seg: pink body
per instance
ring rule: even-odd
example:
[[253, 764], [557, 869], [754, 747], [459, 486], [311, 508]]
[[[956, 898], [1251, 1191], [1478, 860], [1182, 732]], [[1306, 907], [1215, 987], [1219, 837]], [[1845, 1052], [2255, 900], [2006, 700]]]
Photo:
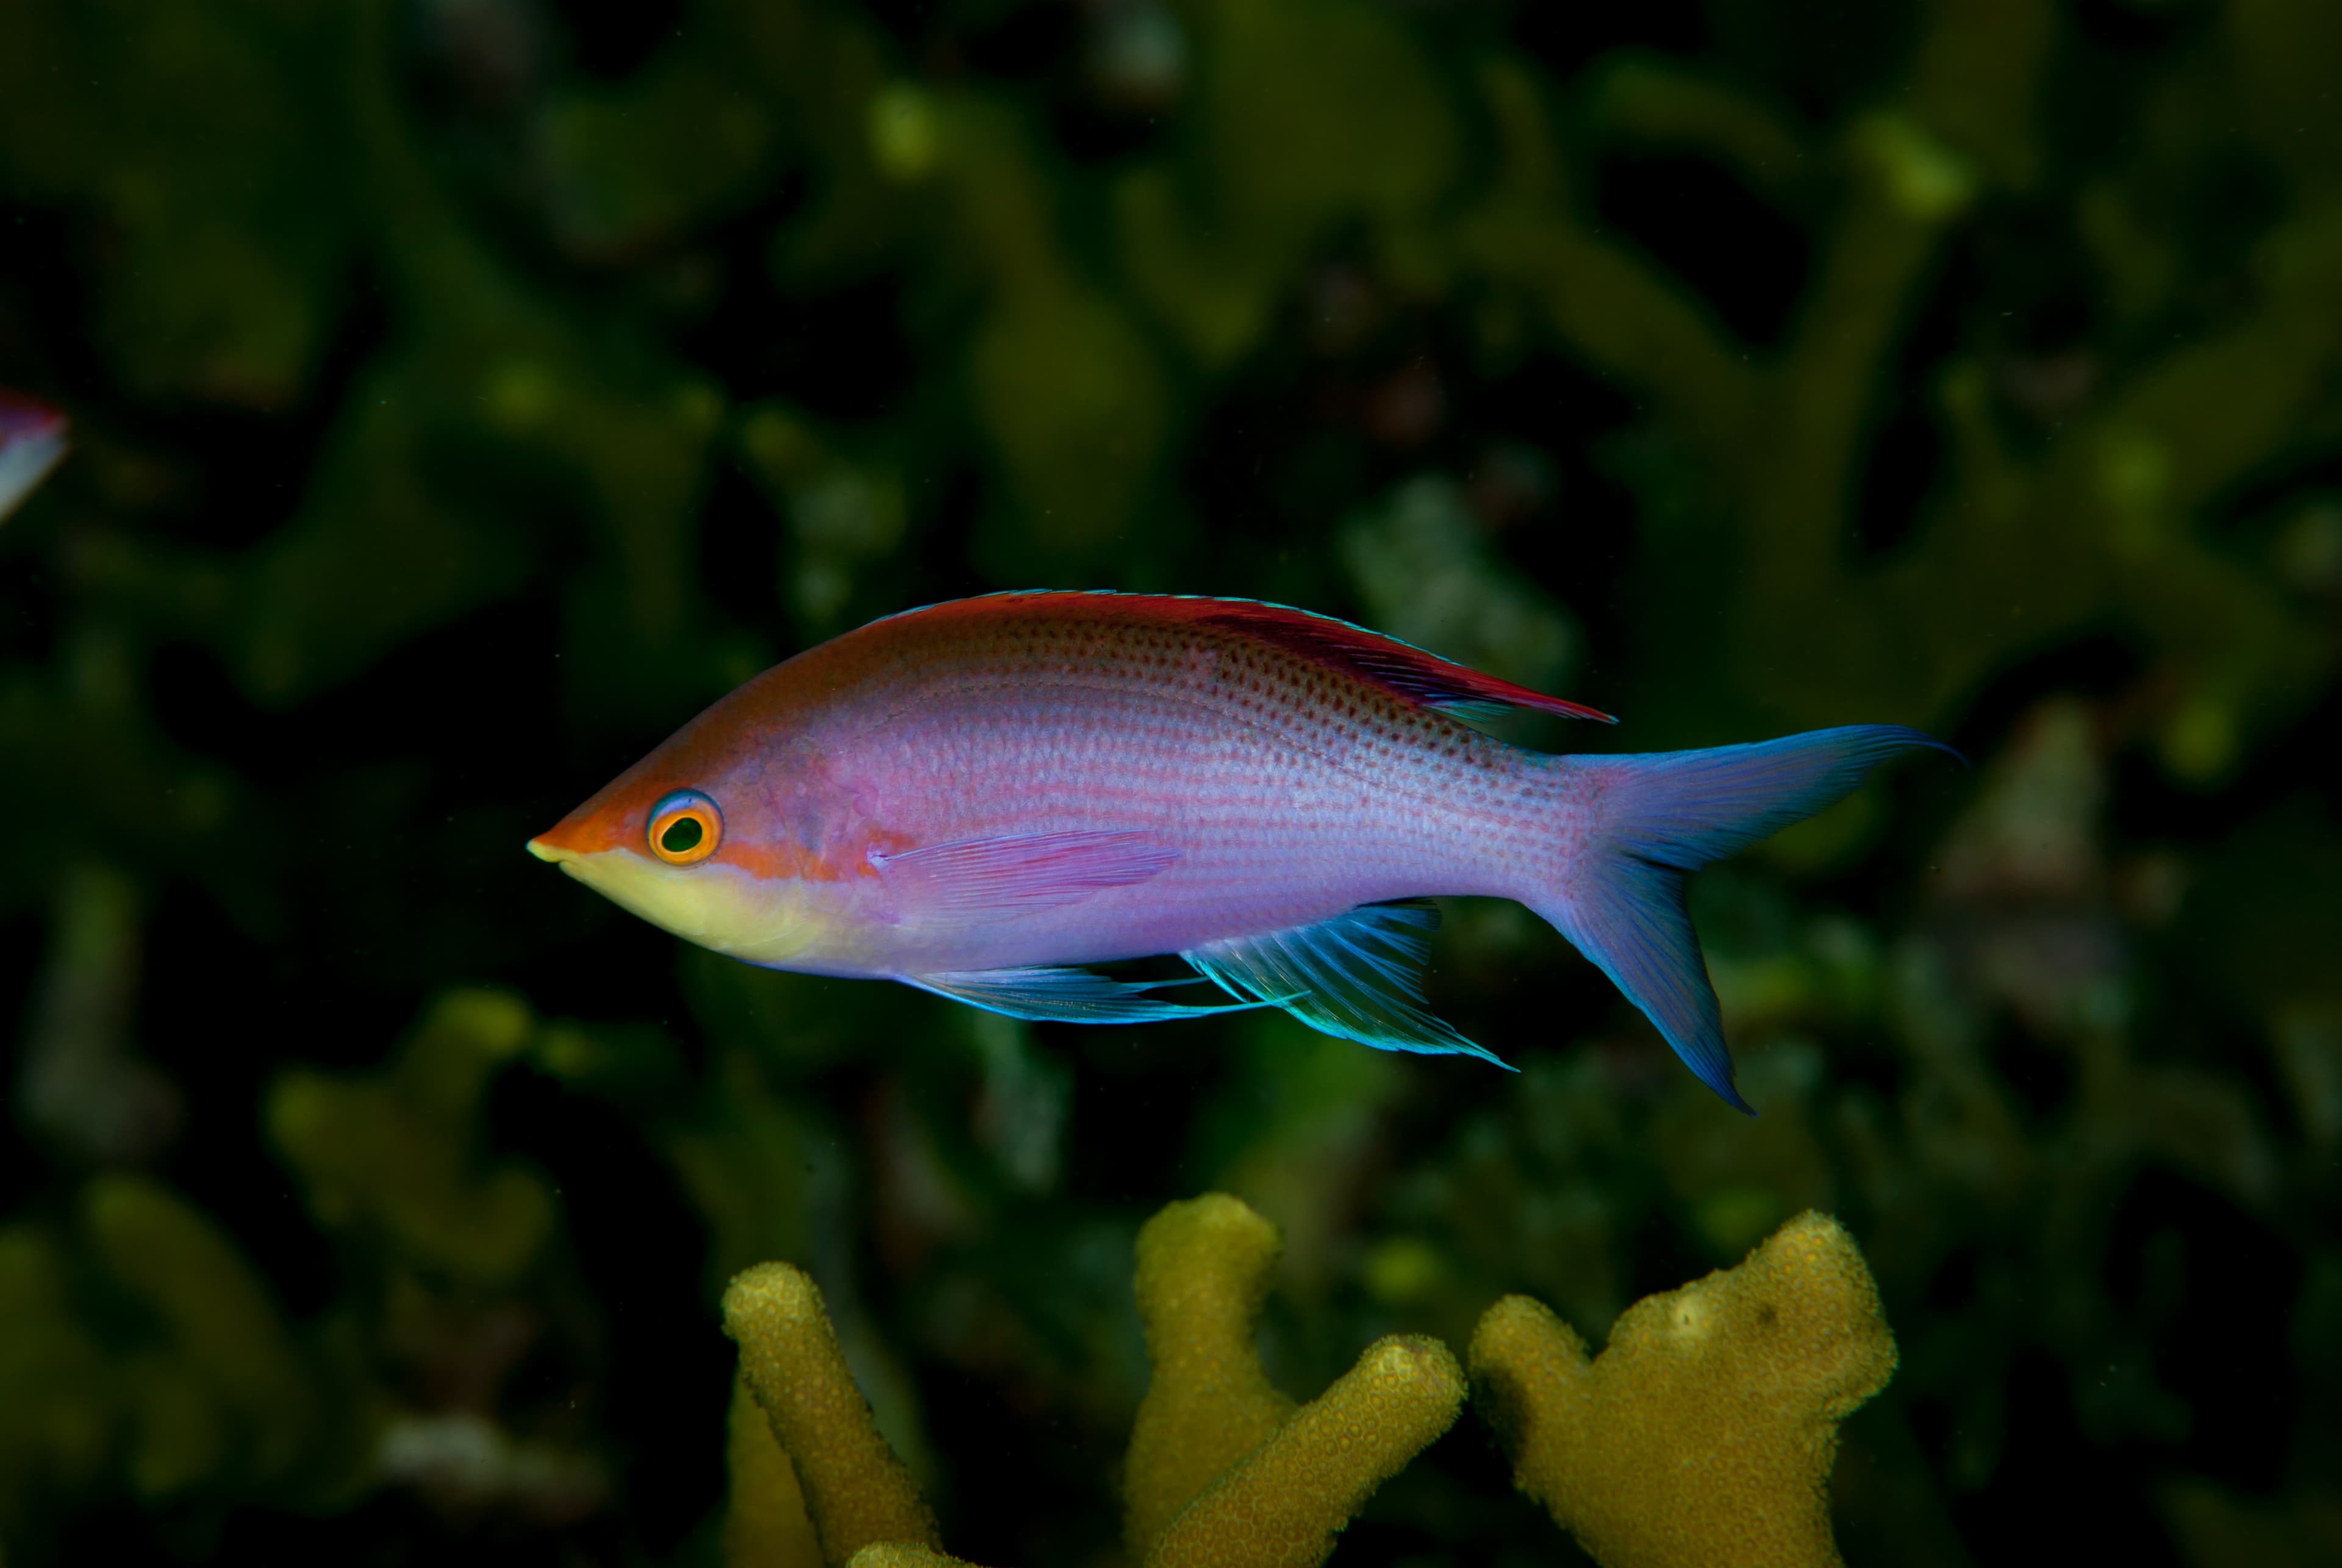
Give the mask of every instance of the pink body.
[[[764, 876], [794, 876], [819, 899], [825, 930], [787, 966], [832, 974], [888, 975], [1086, 963], [1181, 951], [1220, 938], [1310, 924], [1373, 902], [1433, 894], [1526, 895], [1551, 884], [1566, 849], [1569, 771], [1258, 632], [1224, 603], [1054, 593], [964, 601], [881, 621], [777, 665], [717, 704], [545, 838], [556, 845], [624, 801], [611, 837], [638, 838], [648, 804], [675, 788], [703, 789], [724, 804], [726, 852]], [[982, 919], [933, 920], [882, 869], [892, 851], [1013, 835], [1136, 832], [1176, 856], [1156, 874], [1064, 901]]]
[[1181, 951], [1220, 938], [1316, 923], [1365, 904], [1428, 894], [1524, 893], [1506, 852], [1548, 838], [1556, 802], [1553, 770], [1441, 714], [1226, 633], [1098, 623], [1012, 623], [965, 632], [926, 660], [876, 671], [812, 707], [800, 721], [822, 756], [823, 834], [850, 855], [866, 838], [938, 843], [995, 836], [1142, 829], [1179, 857], [1156, 876], [1008, 919], [938, 930], [896, 919], [882, 877], [855, 882], [857, 940], [840, 958], [854, 972], [891, 974], [1092, 962]]

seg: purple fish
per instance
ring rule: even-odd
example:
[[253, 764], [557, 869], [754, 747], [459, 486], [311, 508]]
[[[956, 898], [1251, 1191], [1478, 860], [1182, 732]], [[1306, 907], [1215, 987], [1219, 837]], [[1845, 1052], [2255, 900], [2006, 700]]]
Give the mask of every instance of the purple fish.
[[1225, 1010], [1164, 998], [1165, 985], [1113, 979], [1088, 965], [1174, 953], [1245, 1007], [1278, 1006], [1316, 1029], [1380, 1049], [1494, 1056], [1424, 1008], [1422, 983], [1433, 894], [1517, 899], [1554, 924], [1640, 1006], [1700, 1080], [1741, 1110], [1714, 994], [1684, 905], [1686, 874], [1841, 799], [1880, 761], [1937, 742], [1899, 726], [1852, 726], [1711, 750], [1637, 755], [1556, 756], [1509, 746], [1463, 721], [1506, 707], [1605, 718], [1329, 617], [1243, 600], [1030, 592], [957, 601], [884, 619], [800, 654], [732, 692], [529, 845], [530, 851], [659, 926], [746, 962], [802, 972], [896, 980], [1018, 1018], [1098, 1023], [1156, 1022]]
[[0, 389], [0, 521], [5, 521], [65, 455], [66, 422], [62, 413], [19, 394]]

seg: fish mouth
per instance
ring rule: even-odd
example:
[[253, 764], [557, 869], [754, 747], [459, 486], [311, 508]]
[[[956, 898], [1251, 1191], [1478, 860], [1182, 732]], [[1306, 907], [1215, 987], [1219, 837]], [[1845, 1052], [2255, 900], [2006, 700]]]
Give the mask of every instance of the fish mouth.
[[530, 839], [525, 846], [528, 853], [541, 861], [565, 866], [575, 859], [575, 852], [560, 846], [551, 842], [552, 834], [548, 834]]
[[606, 894], [608, 891], [604, 885], [605, 877], [599, 874], [608, 857], [591, 851], [572, 847], [558, 842], [559, 833], [557, 829], [530, 839], [524, 847], [536, 859], [557, 867], [565, 876]]

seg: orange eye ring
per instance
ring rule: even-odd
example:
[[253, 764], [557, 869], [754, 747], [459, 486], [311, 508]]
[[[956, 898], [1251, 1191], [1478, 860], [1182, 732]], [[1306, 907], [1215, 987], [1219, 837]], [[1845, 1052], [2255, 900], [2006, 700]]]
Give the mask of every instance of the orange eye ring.
[[696, 791], [683, 790], [669, 794], [659, 801], [650, 814], [646, 835], [649, 848], [656, 857], [669, 864], [684, 866], [696, 864], [714, 854], [723, 837], [723, 818], [714, 800]]

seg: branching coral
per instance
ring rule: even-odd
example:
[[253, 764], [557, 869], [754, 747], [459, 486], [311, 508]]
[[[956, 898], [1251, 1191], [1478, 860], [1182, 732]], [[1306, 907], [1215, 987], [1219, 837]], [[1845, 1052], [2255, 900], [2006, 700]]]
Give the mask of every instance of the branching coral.
[[1239, 1201], [1214, 1195], [1164, 1210], [1141, 1233], [1135, 1284], [1146, 1322], [1155, 1378], [1134, 1426], [1126, 1485], [1126, 1536], [1134, 1555], [1141, 1557], [1179, 1512], [1216, 1476], [1268, 1442], [1292, 1416], [1296, 1403], [1269, 1383], [1249, 1345], [1280, 1243], [1274, 1226]]
[[1126, 1483], [1131, 1555], [1156, 1568], [1191, 1563], [1316, 1564], [1330, 1553], [1336, 1534], [1379, 1485], [1451, 1424], [1463, 1397], [1463, 1375], [1445, 1345], [1418, 1335], [1379, 1339], [1324, 1395], [1297, 1410], [1266, 1381], [1252, 1344], [1252, 1331], [1278, 1247], [1273, 1227], [1236, 1198], [1209, 1194], [1166, 1207], [1140, 1233], [1136, 1287], [1156, 1377], [1136, 1423]]
[[[1127, 1465], [1128, 1532], [1133, 1558], [1156, 1568], [1192, 1564], [1315, 1568], [1372, 1492], [1452, 1423], [1464, 1395], [1464, 1378], [1450, 1351], [1426, 1337], [1391, 1336], [1377, 1342], [1318, 1399], [1300, 1406], [1268, 1384], [1250, 1340], [1278, 1244], [1273, 1226], [1233, 1197], [1216, 1194], [1167, 1206], [1139, 1236], [1136, 1288], [1156, 1375], [1137, 1418]], [[767, 1419], [762, 1432], [736, 1399], [730, 1443], [734, 1493], [725, 1549], [735, 1567], [808, 1563], [891, 1568], [956, 1562], [941, 1553], [933, 1518], [856, 1390], [812, 1280], [786, 1264], [765, 1263], [739, 1276], [725, 1295], [726, 1329], [741, 1344], [743, 1383]], [[802, 1497], [801, 1511], [786, 1506], [788, 1490]]]
[[[844, 1359], [815, 1283], [801, 1271], [782, 1263], [765, 1263], [736, 1278], [723, 1298], [726, 1330], [740, 1345], [743, 1381], [768, 1422], [770, 1435], [787, 1457], [825, 1562], [842, 1564], [871, 1543], [937, 1543], [937, 1526], [908, 1473], [881, 1435]], [[736, 1420], [733, 1440], [735, 1462], [770, 1474], [769, 1458]], [[751, 1533], [736, 1519], [729, 1543], [736, 1562], [743, 1561]], [[770, 1543], [789, 1525], [786, 1520], [758, 1526], [756, 1537]]]
[[385, 1072], [343, 1077], [305, 1070], [288, 1073], [273, 1086], [267, 1106], [267, 1131], [307, 1189], [311, 1208], [329, 1230], [379, 1232], [401, 1257], [462, 1280], [502, 1287], [535, 1262], [556, 1223], [556, 1205], [549, 1184], [540, 1174], [515, 1164], [487, 1164], [475, 1151], [487, 1085], [497, 1071], [527, 1049], [535, 1025], [525, 1005], [507, 994], [466, 990], [442, 997]]
[[505, 993], [459, 990], [440, 999], [408, 1041], [377, 1072], [331, 1074], [300, 1068], [279, 1075], [267, 1099], [267, 1126], [315, 1217], [349, 1249], [355, 1266], [331, 1309], [302, 1323], [286, 1311], [229, 1223], [151, 1176], [115, 1171], [93, 1176], [53, 1216], [0, 1225], [0, 1543], [43, 1562], [77, 1506], [135, 1504], [195, 1543], [239, 1506], [338, 1510], [379, 1485], [408, 1485], [465, 1517], [510, 1510], [536, 1521], [565, 1521], [597, 1507], [606, 1493], [601, 1458], [569, 1434], [536, 1436], [534, 1410], [508, 1386], [515, 1367], [578, 1369], [558, 1396], [570, 1413], [591, 1386], [592, 1362], [558, 1256], [559, 1203], [542, 1172], [483, 1156], [485, 1100], [493, 1079], [544, 1034], [525, 1004]]
[[90, 1495], [126, 1497], [144, 1506], [174, 1508], [195, 1521], [226, 1500], [315, 1507], [345, 1501], [362, 1484], [364, 1444], [373, 1413], [341, 1384], [330, 1352], [294, 1332], [272, 1298], [266, 1283], [214, 1217], [144, 1175], [99, 1176], [85, 1187], [70, 1224], [51, 1228], [19, 1223], [0, 1229], [0, 1543], [41, 1549], [62, 1506]]
[[1507, 1296], [1484, 1316], [1469, 1351], [1474, 1376], [1516, 1463], [1516, 1481], [1608, 1568], [1684, 1568], [1723, 1562], [1759, 1568], [1810, 1568], [1839, 1563], [1828, 1520], [1827, 1481], [1841, 1420], [1886, 1385], [1897, 1356], [1868, 1269], [1846, 1230], [1811, 1212], [1792, 1221], [1736, 1267], [1636, 1304], [1618, 1319], [1605, 1352], [1589, 1361], [1582, 1339], [1545, 1307], [1527, 1297]]

